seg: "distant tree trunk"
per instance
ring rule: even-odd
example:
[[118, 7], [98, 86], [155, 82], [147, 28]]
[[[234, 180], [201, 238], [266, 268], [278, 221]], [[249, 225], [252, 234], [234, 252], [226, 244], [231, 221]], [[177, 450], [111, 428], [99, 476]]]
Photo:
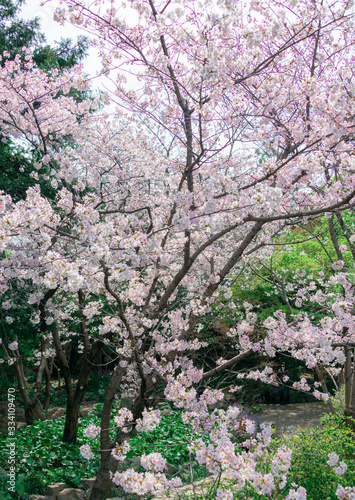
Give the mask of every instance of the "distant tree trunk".
[[[329, 392], [323, 376], [323, 366], [316, 366], [314, 369], [317, 375], [318, 379], [321, 384], [323, 392], [329, 396]], [[332, 403], [331, 399], [329, 398], [327, 402], [329, 410], [330, 410], [331, 414], [335, 415], [337, 413], [336, 412]]]
[[67, 401], [65, 421], [65, 425], [63, 435], [63, 439], [62, 437], [63, 442], [75, 444], [76, 443], [79, 417], [80, 405], [81, 402], [73, 401], [73, 398], [68, 398]]
[[79, 303], [79, 312], [81, 331], [81, 339], [84, 345], [84, 350], [82, 356], [82, 362], [78, 379], [75, 389], [74, 387], [68, 359], [65, 353], [57, 330], [53, 330], [53, 338], [57, 355], [63, 366], [63, 376], [65, 383], [67, 395], [66, 416], [62, 442], [76, 444], [77, 436], [80, 407], [87, 389], [94, 360], [102, 347], [101, 341], [95, 341], [91, 346], [89, 339], [86, 324], [86, 320], [83, 311], [85, 304], [85, 295], [80, 289], [78, 293]]
[[[31, 425], [38, 420], [44, 420], [46, 419], [40, 399], [42, 392], [42, 382], [41, 382], [46, 360], [45, 356], [43, 355], [38, 369], [35, 394], [32, 399], [29, 396], [27, 389], [27, 382], [24, 373], [23, 359], [18, 350], [12, 352], [15, 359], [13, 364], [15, 371], [18, 385], [18, 389], [23, 400], [25, 408], [25, 416], [27, 425]], [[5, 360], [10, 360], [9, 354], [3, 342], [1, 346], [5, 355]]]
[[50, 395], [51, 387], [50, 383], [53, 370], [53, 365], [54, 363], [52, 358], [50, 368], [49, 368], [47, 363], [45, 367], [46, 384], [45, 388], [44, 405], [44, 409], [48, 409], [49, 408], [50, 400]]
[[63, 442], [76, 444], [80, 407], [85, 395], [92, 368], [92, 362], [100, 348], [100, 347], [97, 343], [92, 346], [88, 358], [84, 358], [81, 368], [75, 391], [71, 382], [71, 377], [69, 372], [70, 384], [67, 384], [68, 373], [66, 374], [67, 370], [64, 370], [64, 376], [66, 385], [69, 389], [67, 401], [65, 425], [63, 436]]
[[353, 418], [355, 418], [355, 376], [354, 363], [351, 368], [351, 379], [350, 377], [351, 383], [350, 396], [349, 415]]
[[[46, 323], [46, 305], [48, 300], [52, 298], [56, 291], [56, 289], [50, 289], [45, 294], [39, 305], [40, 317], [40, 332], [42, 335], [42, 352], [37, 374], [36, 383], [36, 388], [34, 396], [30, 399], [27, 389], [27, 381], [24, 372], [24, 368], [23, 359], [18, 349], [12, 353], [15, 359], [14, 366], [18, 384], [18, 388], [24, 403], [25, 409], [25, 416], [27, 425], [31, 425], [38, 420], [46, 420], [46, 416], [43, 409], [40, 399], [42, 394], [42, 379], [44, 371], [48, 369], [46, 353], [49, 347], [49, 340], [44, 340], [44, 335], [47, 331], [48, 327]], [[5, 359], [11, 359], [3, 343], [1, 344], [5, 355]]]
[[28, 394], [26, 386], [26, 380], [24, 374], [23, 361], [21, 356], [17, 356], [14, 365], [15, 370], [18, 384], [19, 391], [23, 400], [25, 408], [25, 416], [27, 425], [31, 425], [38, 420], [46, 420], [46, 418], [42, 405], [40, 401], [40, 397], [42, 392], [42, 385], [41, 380], [43, 372], [44, 366], [45, 358], [42, 358], [37, 377], [36, 390], [34, 397], [31, 400]]

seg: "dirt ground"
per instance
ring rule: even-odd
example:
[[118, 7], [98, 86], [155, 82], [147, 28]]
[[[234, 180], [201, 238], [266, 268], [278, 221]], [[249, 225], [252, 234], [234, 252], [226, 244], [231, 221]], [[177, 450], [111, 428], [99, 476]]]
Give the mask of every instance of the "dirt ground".
[[274, 406], [263, 404], [259, 405], [263, 412], [259, 415], [261, 422], [269, 423], [271, 422], [275, 424], [275, 433], [279, 435], [282, 434], [293, 434], [297, 429], [297, 427], [306, 428], [316, 427], [319, 424], [322, 417], [329, 413], [328, 406], [323, 402], [314, 402], [310, 403], [305, 403], [293, 404], [286, 406], [282, 406], [278, 405]]

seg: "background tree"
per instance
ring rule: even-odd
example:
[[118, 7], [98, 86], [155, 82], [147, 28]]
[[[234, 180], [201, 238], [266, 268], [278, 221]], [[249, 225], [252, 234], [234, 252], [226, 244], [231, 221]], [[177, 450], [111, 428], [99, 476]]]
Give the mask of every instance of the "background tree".
[[[46, 44], [45, 36], [41, 33], [39, 19], [23, 20], [19, 16], [23, 1], [2, 0], [0, 4], [0, 41], [1, 67], [16, 57], [24, 56], [23, 47], [31, 49], [36, 65], [50, 74], [54, 72], [61, 74], [67, 68], [71, 68], [78, 64], [87, 54], [87, 39], [83, 36], [79, 36], [76, 43], [69, 39], [63, 39], [53, 47]], [[20, 392], [24, 398], [27, 423], [31, 423], [39, 418], [45, 418], [40, 400], [42, 396], [42, 378], [46, 374], [47, 386], [44, 406], [48, 406], [50, 372], [49, 367], [42, 356], [36, 377], [36, 389], [33, 396], [29, 393], [25, 374], [28, 368], [29, 358], [33, 360], [35, 350], [39, 347], [44, 352], [48, 350], [48, 345], [43, 344], [43, 336], [47, 328], [45, 321], [45, 314], [46, 303], [42, 304], [41, 319], [37, 324], [32, 324], [28, 320], [34, 309], [24, 299], [23, 284], [13, 282], [12, 287], [2, 297], [3, 304], [12, 304], [12, 312], [17, 311], [11, 324], [6, 322], [8, 308], [2, 309], [2, 328], [9, 338], [21, 339], [22, 356], [17, 357], [19, 363], [14, 365], [17, 375]], [[0, 123], [0, 189], [11, 196], [14, 202], [25, 198], [27, 189], [32, 186], [39, 186], [42, 193], [50, 199], [54, 199], [56, 193], [55, 184], [51, 185], [51, 174], [49, 169], [44, 166], [38, 176], [38, 162], [41, 158], [34, 143], [22, 144], [14, 138], [4, 134], [4, 127]], [[84, 99], [85, 93], [71, 89], [72, 95], [79, 100]], [[22, 113], [29, 112], [28, 108], [24, 107]], [[21, 70], [26, 70], [24, 64]], [[6, 259], [6, 252], [2, 257]], [[33, 105], [40, 106], [39, 102]]]
[[[88, 45], [85, 36], [79, 36], [76, 44], [70, 39], [62, 39], [52, 47], [46, 43], [45, 36], [41, 32], [38, 18], [30, 20], [24, 20], [18, 17], [24, 0], [0, 0], [0, 53], [2, 57], [1, 63], [2, 67], [7, 60], [13, 60], [15, 56], [22, 53], [22, 48], [26, 47], [32, 50], [34, 60], [39, 67], [49, 72], [55, 69], [60, 72], [65, 68], [70, 68], [76, 65], [86, 57]], [[39, 181], [32, 177], [37, 173], [33, 165], [38, 160], [38, 156], [33, 148], [27, 145], [26, 149], [2, 135], [0, 127], [0, 188], [11, 195], [14, 200], [24, 198], [27, 187], [40, 183], [41, 188], [45, 190], [45, 195], [53, 197], [54, 191], [43, 177]]]

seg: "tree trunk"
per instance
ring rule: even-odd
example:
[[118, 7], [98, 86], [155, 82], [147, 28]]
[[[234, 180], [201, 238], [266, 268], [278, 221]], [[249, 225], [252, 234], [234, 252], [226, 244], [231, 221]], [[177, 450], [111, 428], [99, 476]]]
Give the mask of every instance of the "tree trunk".
[[344, 369], [345, 396], [345, 405], [344, 414], [347, 416], [351, 416], [351, 412], [350, 407], [351, 407], [352, 381], [352, 365], [351, 361], [352, 351], [349, 347], [345, 347], [344, 350], [345, 357], [346, 359]]
[[63, 442], [68, 443], [74, 444], [76, 443], [78, 427], [79, 414], [81, 401], [73, 399], [68, 397], [67, 401], [66, 412], [65, 425], [64, 429], [63, 438], [62, 437]]
[[[27, 383], [25, 378], [24, 373], [23, 361], [21, 356], [17, 356], [14, 365], [16, 375], [18, 384], [18, 388], [23, 400], [25, 408], [25, 412], [26, 424], [30, 425], [39, 420], [46, 421], [46, 417], [42, 405], [40, 401], [41, 389], [41, 383], [37, 382], [36, 392], [33, 398], [30, 400], [26, 387]], [[39, 378], [41, 377], [41, 373], [39, 369]]]
[[355, 418], [355, 377], [354, 362], [351, 367], [351, 392], [350, 396], [349, 415], [353, 418]]
[[[317, 375], [322, 387], [323, 393], [327, 394], [330, 397], [329, 392], [324, 379], [323, 374], [323, 366], [316, 366], [314, 369]], [[335, 415], [337, 413], [336, 412], [330, 398], [329, 398], [327, 402], [327, 404], [331, 414]]]
[[46, 364], [45, 369], [46, 385], [45, 386], [44, 405], [44, 409], [48, 409], [49, 408], [50, 400], [50, 395], [51, 385], [50, 385], [53, 368], [53, 360], [51, 360], [51, 367], [49, 370], [48, 365], [49, 364]]
[[113, 457], [110, 453], [107, 453], [105, 457], [101, 459], [99, 470], [96, 476], [96, 479], [90, 496], [90, 500], [106, 500], [110, 492], [112, 484], [112, 480], [110, 478], [110, 472], [114, 474], [117, 470], [118, 466], [118, 462]]
[[[122, 379], [124, 372], [122, 368], [117, 367], [106, 389], [101, 419], [100, 445], [101, 447], [101, 458], [100, 465], [92, 491], [91, 490], [90, 500], [105, 500], [110, 492], [112, 481], [110, 478], [110, 472], [114, 474], [117, 470], [118, 466], [118, 461], [111, 456], [111, 451], [116, 443], [121, 442], [126, 438], [130, 438], [130, 433], [125, 433], [118, 431], [114, 442], [111, 442], [109, 434], [112, 406], [115, 394], [116, 391]], [[134, 418], [136, 412], [132, 411]]]
[[[101, 342], [95, 342], [92, 346], [88, 354], [83, 353], [84, 357], [75, 390], [71, 384], [66, 382], [67, 394], [67, 404], [65, 426], [63, 436], [63, 442], [76, 444], [80, 407], [85, 395], [89, 381], [94, 359], [101, 348]], [[64, 373], [64, 377], [67, 382], [66, 378], [70, 378], [70, 371], [65, 369]]]
[[63, 374], [67, 396], [66, 419], [62, 442], [76, 444], [78, 425], [80, 407], [84, 397], [90, 377], [91, 372], [94, 361], [103, 344], [101, 341], [97, 341], [90, 345], [85, 317], [83, 311], [85, 304], [85, 295], [80, 289], [78, 293], [79, 303], [79, 311], [81, 331], [81, 338], [84, 344], [84, 351], [82, 355], [82, 361], [78, 380], [75, 389], [74, 388], [68, 359], [65, 353], [57, 330], [53, 330], [53, 338], [57, 355], [63, 366]]

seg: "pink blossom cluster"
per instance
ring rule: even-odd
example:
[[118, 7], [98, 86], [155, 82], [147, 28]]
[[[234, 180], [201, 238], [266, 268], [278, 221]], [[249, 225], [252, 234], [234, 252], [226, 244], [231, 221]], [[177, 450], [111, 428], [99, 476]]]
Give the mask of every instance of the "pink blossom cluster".
[[83, 458], [89, 460], [94, 458], [94, 455], [89, 444], [85, 444], [80, 447], [80, 452]]
[[260, 473], [255, 473], [255, 474], [252, 481], [253, 488], [254, 487], [258, 494], [266, 495], [270, 497], [276, 485], [275, 486], [274, 478], [273, 474], [269, 473], [270, 474], [264, 474], [264, 475], [259, 472]]
[[340, 485], [338, 485], [336, 492], [337, 498], [340, 500], [355, 500], [355, 487], [344, 487]]
[[141, 458], [141, 465], [146, 469], [152, 471], [159, 472], [163, 472], [166, 466], [166, 459], [164, 459], [160, 453], [155, 452], [148, 455], [142, 455]]
[[282, 489], [286, 486], [287, 477], [291, 464], [292, 454], [292, 450], [282, 445], [277, 451], [271, 462], [271, 470], [275, 477], [282, 479], [279, 485], [279, 488]]
[[133, 422], [133, 415], [131, 411], [126, 408], [122, 408], [118, 410], [118, 413], [114, 418], [115, 423], [119, 429], [121, 427], [123, 432], [129, 432], [131, 425], [132, 420]]
[[14, 341], [8, 345], [9, 349], [12, 351], [14, 351], [18, 349], [18, 342], [16, 341]]
[[121, 444], [117, 443], [115, 447], [113, 448], [111, 453], [114, 458], [118, 461], [122, 461], [125, 460], [126, 456], [130, 449], [130, 444], [126, 441], [125, 441]]
[[342, 475], [346, 472], [347, 468], [347, 464], [343, 461], [339, 462], [339, 457], [336, 453], [332, 452], [328, 455], [328, 460], [327, 462], [329, 466], [334, 467], [335, 474]]
[[[307, 493], [305, 488], [303, 487], [298, 487], [296, 491], [295, 489], [290, 490], [290, 491], [286, 498], [288, 500], [307, 500]], [[295, 487], [297, 487], [297, 485], [292, 485]]]
[[132, 469], [129, 469], [121, 473], [117, 472], [112, 475], [112, 480], [117, 486], [121, 486], [127, 493], [133, 493], [139, 495], [145, 495], [149, 493], [156, 494], [161, 494], [171, 489], [181, 487], [182, 483], [180, 478], [174, 478], [169, 481], [163, 473], [154, 473], [150, 472], [140, 473], [136, 472]]
[[324, 393], [317, 390], [314, 390], [312, 394], [316, 399], [319, 399], [324, 401], [328, 401], [330, 397], [328, 393]]
[[100, 432], [100, 427], [95, 425], [96, 424], [90, 424], [84, 431], [84, 435], [89, 438], [94, 439]]
[[227, 489], [225, 489], [217, 488], [216, 493], [215, 499], [218, 500], [233, 500], [233, 493], [231, 490]]
[[142, 414], [142, 418], [136, 420], [136, 430], [139, 432], [147, 431], [151, 431], [154, 430], [159, 423], [161, 418], [161, 414], [160, 410], [154, 410], [144, 409], [143, 413]]

